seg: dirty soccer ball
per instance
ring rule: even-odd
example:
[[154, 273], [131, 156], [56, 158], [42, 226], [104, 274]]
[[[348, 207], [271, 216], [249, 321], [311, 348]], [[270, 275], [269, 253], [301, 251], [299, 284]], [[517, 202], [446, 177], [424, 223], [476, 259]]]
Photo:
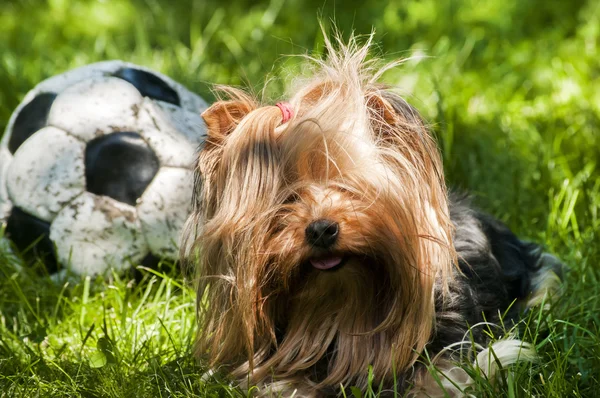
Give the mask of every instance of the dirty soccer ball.
[[120, 270], [135, 264], [153, 265], [160, 258], [176, 259], [179, 236], [184, 222], [191, 210], [192, 178], [191, 168], [196, 150], [205, 137], [205, 126], [199, 114], [207, 107], [204, 101], [167, 77], [143, 68], [119, 61], [109, 61], [90, 65], [48, 79], [30, 91], [11, 117], [0, 145], [0, 220], [6, 223], [6, 234], [18, 248], [44, 257], [49, 272], [55, 272], [59, 264], [79, 275], [101, 274], [111, 267]]

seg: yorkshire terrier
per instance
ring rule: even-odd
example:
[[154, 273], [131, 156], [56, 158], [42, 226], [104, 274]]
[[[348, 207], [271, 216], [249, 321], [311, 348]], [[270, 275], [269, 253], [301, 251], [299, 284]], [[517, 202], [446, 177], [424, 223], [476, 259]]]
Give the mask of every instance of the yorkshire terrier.
[[[520, 311], [541, 301], [558, 279], [562, 264], [538, 245], [520, 240], [502, 223], [472, 207], [467, 199], [447, 193], [440, 152], [421, 116], [402, 98], [377, 81], [389, 67], [378, 68], [376, 59], [368, 59], [369, 43], [361, 47], [353, 41], [337, 49], [327, 40], [328, 60], [313, 59], [314, 77], [303, 81], [288, 102], [263, 106], [242, 90], [220, 86], [221, 99], [202, 114], [209, 132], [196, 164], [195, 209], [187, 225], [185, 256], [197, 267], [199, 330], [196, 353], [214, 368], [224, 369], [245, 387], [258, 386], [263, 396], [306, 397], [336, 396], [341, 385], [367, 388], [371, 366], [371, 383], [410, 396], [460, 396], [473, 381], [455, 362], [453, 354], [470, 344], [480, 369], [490, 378], [498, 368], [535, 357], [532, 347], [510, 336], [491, 345], [483, 324], [511, 320], [516, 320]], [[439, 374], [435, 378], [423, 359], [426, 352]]]

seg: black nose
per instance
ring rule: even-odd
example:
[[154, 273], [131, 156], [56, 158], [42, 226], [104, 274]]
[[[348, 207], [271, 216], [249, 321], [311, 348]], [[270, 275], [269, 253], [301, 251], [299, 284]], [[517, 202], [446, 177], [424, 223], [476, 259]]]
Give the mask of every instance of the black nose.
[[336, 242], [339, 232], [339, 227], [338, 223], [329, 220], [322, 219], [309, 223], [305, 231], [306, 239], [308, 243], [316, 247], [325, 248], [329, 248]]

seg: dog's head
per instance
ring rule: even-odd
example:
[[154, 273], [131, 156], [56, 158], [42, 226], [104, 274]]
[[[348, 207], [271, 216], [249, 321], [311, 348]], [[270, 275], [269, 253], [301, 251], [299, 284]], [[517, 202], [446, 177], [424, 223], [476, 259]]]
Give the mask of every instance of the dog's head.
[[294, 116], [283, 124], [283, 113], [278, 106], [262, 106], [242, 91], [227, 87], [221, 90], [228, 97], [217, 102], [202, 114], [208, 128], [208, 137], [197, 162], [196, 210], [189, 223], [188, 236], [193, 237], [192, 251], [187, 254], [198, 266], [200, 327], [198, 355], [208, 355], [214, 364], [229, 365], [240, 378], [250, 371], [251, 381], [258, 382], [267, 377], [302, 377], [312, 382], [333, 385], [364, 382], [370, 364], [379, 380], [411, 366], [431, 335], [434, 318], [433, 287], [435, 279], [448, 277], [453, 263], [452, 234], [441, 162], [437, 146], [417, 112], [402, 99], [377, 83], [382, 69], [376, 70], [374, 61], [365, 61], [369, 47], [350, 46], [331, 52], [327, 61], [316, 61], [316, 73], [295, 92], [289, 103]]

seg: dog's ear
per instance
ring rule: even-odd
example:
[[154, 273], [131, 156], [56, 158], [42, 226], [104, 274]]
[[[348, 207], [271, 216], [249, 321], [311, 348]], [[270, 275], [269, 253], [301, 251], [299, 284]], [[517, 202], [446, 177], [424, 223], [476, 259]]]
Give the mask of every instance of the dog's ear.
[[[233, 131], [246, 115], [256, 108], [255, 104], [249, 96], [241, 90], [227, 87], [217, 87], [217, 95], [222, 96], [226, 96], [228, 100], [219, 100], [203, 112], [201, 115], [207, 127], [207, 136], [198, 154], [196, 166], [198, 175], [204, 180], [214, 180], [221, 160], [224, 142], [229, 134]], [[196, 189], [199, 191], [201, 186], [209, 187], [213, 184], [202, 184], [198, 183]], [[210, 196], [210, 192], [206, 195]]]
[[213, 142], [222, 140], [233, 130], [246, 115], [254, 109], [254, 104], [248, 100], [222, 100], [215, 103], [201, 114], [202, 117], [207, 126], [209, 136]]
[[396, 127], [402, 126], [420, 129], [425, 129], [425, 124], [418, 111], [404, 100], [401, 96], [392, 92], [385, 90], [380, 90], [367, 94], [367, 106], [370, 110], [375, 120]]
[[418, 154], [424, 165], [435, 171], [435, 175], [440, 179], [443, 174], [441, 170], [441, 159], [437, 144], [427, 126], [417, 110], [409, 104], [398, 94], [383, 89], [370, 92], [365, 98], [370, 114], [373, 130], [380, 140], [396, 147], [399, 151], [404, 152], [410, 150], [411, 159], [416, 160]]
[[377, 92], [371, 94], [367, 96], [367, 106], [371, 111], [373, 115], [376, 119], [392, 126], [395, 126], [399, 121], [399, 116], [389, 100], [385, 98], [383, 92]]

